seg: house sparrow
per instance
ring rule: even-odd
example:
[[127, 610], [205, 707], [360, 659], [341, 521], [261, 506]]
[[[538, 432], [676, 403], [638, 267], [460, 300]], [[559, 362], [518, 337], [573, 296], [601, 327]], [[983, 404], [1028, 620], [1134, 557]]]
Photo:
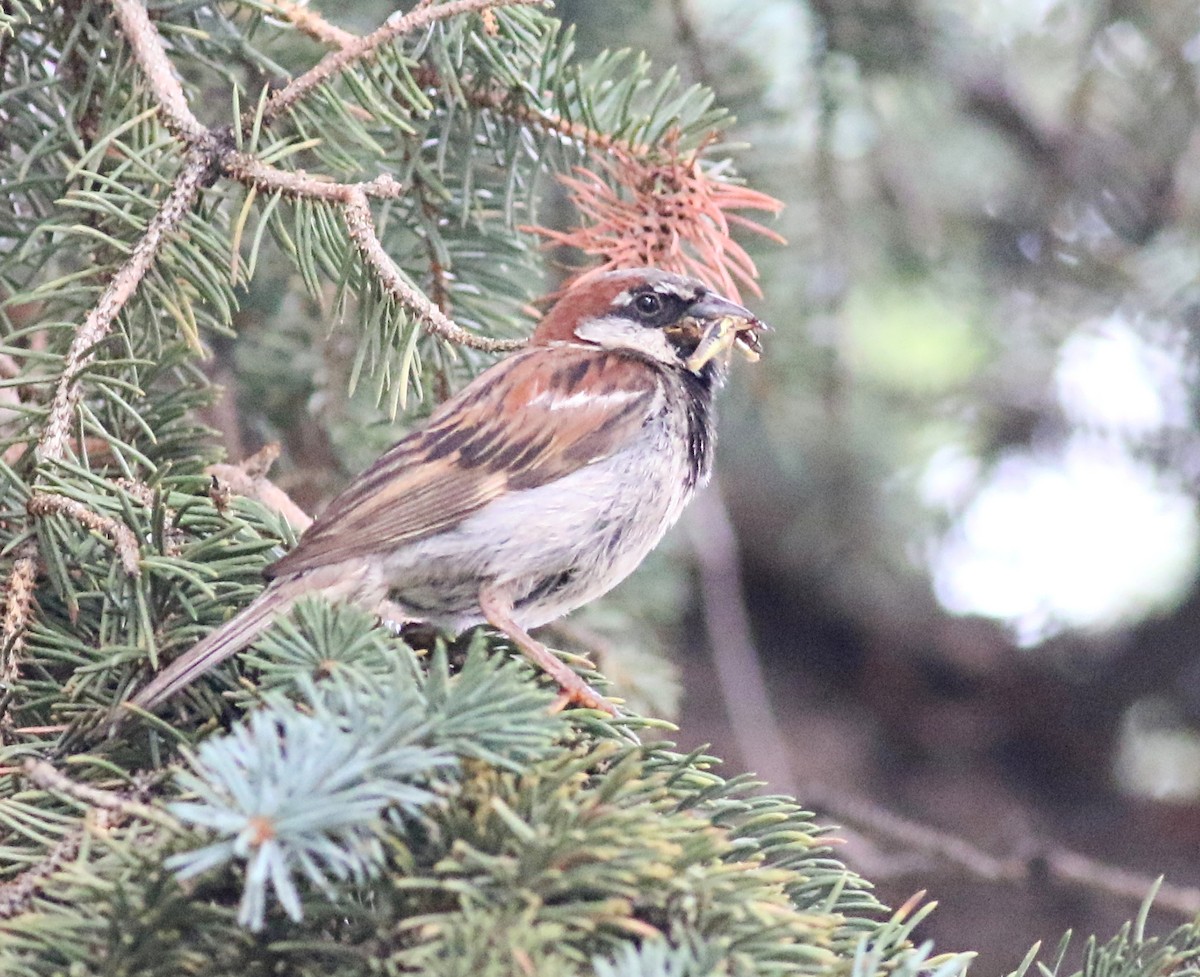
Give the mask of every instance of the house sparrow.
[[528, 632], [600, 596], [631, 573], [677, 519], [692, 494], [711, 472], [714, 435], [713, 395], [721, 385], [733, 347], [757, 360], [762, 323], [746, 309], [716, 294], [698, 280], [647, 268], [594, 275], [569, 288], [538, 325], [527, 348], [491, 367], [434, 412], [425, 426], [400, 440], [331, 502], [289, 553], [264, 571], [270, 583], [258, 598], [160, 673], [131, 700], [135, 706], [148, 710], [244, 646], [302, 595], [319, 592], [377, 609], [390, 597], [405, 615], [456, 632], [485, 622], [507, 635], [522, 652], [558, 682], [567, 701], [612, 713], [613, 707]]

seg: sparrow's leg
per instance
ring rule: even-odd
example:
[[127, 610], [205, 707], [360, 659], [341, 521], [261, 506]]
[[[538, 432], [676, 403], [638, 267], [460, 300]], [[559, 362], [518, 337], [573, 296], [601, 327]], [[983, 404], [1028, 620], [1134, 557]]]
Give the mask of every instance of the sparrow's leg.
[[479, 601], [480, 607], [488, 623], [511, 639], [528, 659], [557, 681], [568, 702], [616, 715], [615, 707], [585, 682], [546, 647], [534, 639], [512, 619], [512, 601], [500, 591], [486, 584], [480, 590]]

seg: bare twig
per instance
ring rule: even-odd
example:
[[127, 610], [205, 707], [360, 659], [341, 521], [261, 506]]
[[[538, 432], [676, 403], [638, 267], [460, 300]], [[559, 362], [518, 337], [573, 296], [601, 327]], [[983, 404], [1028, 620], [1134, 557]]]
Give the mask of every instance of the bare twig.
[[97, 346], [108, 336], [118, 315], [132, 296], [169, 235], [184, 221], [198, 197], [210, 169], [209, 154], [200, 150], [192, 150], [170, 191], [133, 249], [129, 258], [116, 273], [76, 334], [67, 352], [63, 371], [56, 386], [47, 421], [37, 448], [39, 460], [59, 460], [66, 456], [68, 433], [79, 393], [79, 378], [95, 358]]
[[59, 514], [69, 517], [89, 529], [103, 535], [112, 542], [127, 575], [134, 577], [140, 575], [140, 552], [137, 537], [129, 527], [108, 516], [99, 513], [77, 500], [60, 495], [36, 491], [28, 500], [26, 508], [30, 516], [41, 517], [52, 514]]
[[765, 677], [751, 634], [748, 615], [744, 603], [736, 537], [721, 495], [717, 478], [693, 503], [688, 522], [689, 533], [699, 572], [704, 620], [724, 704], [733, 730], [735, 743], [744, 764], [757, 766], [757, 772], [775, 790], [795, 795], [795, 783], [785, 738], [772, 711]]
[[123, 33], [148, 83], [168, 128], [187, 143], [194, 143], [208, 136], [209, 132], [193, 113], [174, 70], [168, 58], [161, 39], [141, 0], [110, 0]]
[[344, 217], [352, 240], [365, 260], [375, 272], [383, 288], [401, 304], [420, 319], [429, 333], [461, 345], [490, 352], [511, 351], [525, 345], [522, 340], [495, 340], [473, 334], [454, 323], [422, 293], [408, 282], [384, 248], [378, 236], [366, 196], [359, 188], [350, 187], [344, 205]]
[[[424, 29], [437, 22], [468, 13], [476, 13], [503, 7], [541, 5], [545, 0], [451, 0], [445, 3], [418, 7], [327, 55], [312, 68], [273, 94], [267, 101], [261, 113], [262, 124], [268, 124], [288, 109], [313, 89], [325, 83], [360, 60], [371, 57], [379, 48], [402, 36]], [[240, 121], [244, 132], [250, 132], [255, 124], [255, 112], [247, 112]]]
[[[1114, 866], [1102, 863], [1066, 849], [1055, 849], [1045, 853], [1041, 858], [1051, 877], [1137, 902], [1143, 901], [1155, 882], [1152, 878]], [[1190, 919], [1200, 913], [1200, 887], [1176, 885], [1164, 882], [1159, 888], [1155, 898], [1155, 905], [1173, 910]], [[1026, 860], [1026, 877], [1036, 877], [1039, 866], [1036, 860]]]

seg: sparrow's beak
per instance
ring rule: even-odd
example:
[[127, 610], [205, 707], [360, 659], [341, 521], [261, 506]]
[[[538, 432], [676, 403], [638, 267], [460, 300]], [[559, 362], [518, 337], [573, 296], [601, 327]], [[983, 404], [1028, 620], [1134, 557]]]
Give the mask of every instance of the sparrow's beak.
[[699, 300], [688, 309], [688, 318], [694, 321], [700, 330], [699, 342], [684, 364], [691, 371], [697, 373], [711, 360], [726, 355], [735, 345], [750, 361], [757, 361], [763, 349], [757, 334], [769, 328], [742, 306], [716, 296], [709, 296]]

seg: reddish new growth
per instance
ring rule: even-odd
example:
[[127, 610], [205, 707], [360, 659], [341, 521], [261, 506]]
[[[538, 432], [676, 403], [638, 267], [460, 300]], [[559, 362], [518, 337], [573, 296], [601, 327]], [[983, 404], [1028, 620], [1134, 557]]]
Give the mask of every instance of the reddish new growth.
[[783, 238], [760, 224], [730, 211], [750, 209], [779, 213], [783, 202], [758, 191], [724, 181], [702, 169], [698, 152], [683, 159], [673, 152], [668, 160], [655, 162], [637, 158], [622, 149], [611, 149], [609, 159], [599, 162], [600, 174], [577, 167], [574, 176], [559, 177], [581, 217], [581, 227], [565, 232], [537, 226], [531, 229], [554, 244], [566, 245], [603, 260], [600, 266], [579, 274], [575, 279], [616, 268], [650, 266], [701, 278], [736, 300], [741, 286], [758, 296], [757, 269], [747, 252], [731, 238], [731, 227], [740, 227], [783, 244]]

